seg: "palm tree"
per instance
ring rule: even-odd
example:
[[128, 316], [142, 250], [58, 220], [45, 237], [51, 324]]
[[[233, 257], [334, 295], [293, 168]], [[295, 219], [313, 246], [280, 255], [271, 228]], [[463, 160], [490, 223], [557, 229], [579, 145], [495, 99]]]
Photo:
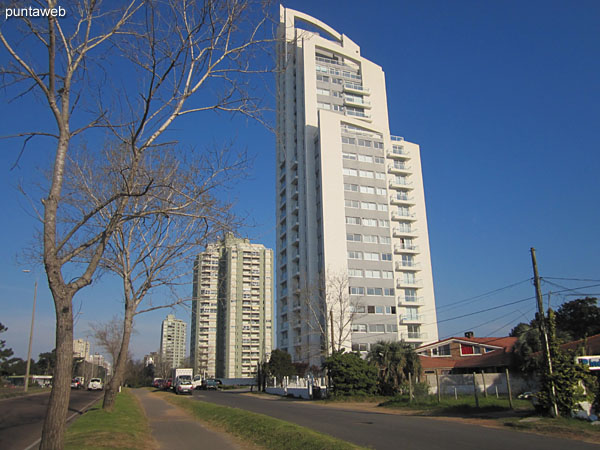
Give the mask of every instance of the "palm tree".
[[368, 361], [377, 367], [378, 371], [378, 380], [379, 390], [382, 395], [394, 395], [400, 392], [403, 384], [407, 382], [409, 372], [413, 377], [420, 372], [420, 362], [413, 348], [408, 344], [402, 341], [398, 342], [390, 342], [380, 341], [372, 345], [367, 357]]

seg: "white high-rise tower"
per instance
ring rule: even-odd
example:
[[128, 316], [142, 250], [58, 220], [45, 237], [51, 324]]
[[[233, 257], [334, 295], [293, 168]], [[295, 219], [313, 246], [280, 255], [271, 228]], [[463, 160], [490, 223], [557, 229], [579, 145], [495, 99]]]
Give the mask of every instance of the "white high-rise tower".
[[416, 345], [438, 340], [437, 324], [419, 146], [390, 134], [384, 74], [381, 67], [361, 56], [359, 46], [321, 21], [302, 13], [281, 7], [279, 28], [277, 92], [277, 251], [278, 347], [289, 352], [294, 360], [318, 365], [332, 347], [365, 351], [376, 341], [403, 341]]

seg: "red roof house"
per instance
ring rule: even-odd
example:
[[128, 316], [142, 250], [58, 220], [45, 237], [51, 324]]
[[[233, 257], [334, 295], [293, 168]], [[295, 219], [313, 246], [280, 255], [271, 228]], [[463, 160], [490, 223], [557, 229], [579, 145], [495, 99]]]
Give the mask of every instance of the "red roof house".
[[415, 349], [420, 359], [424, 373], [456, 374], [477, 372], [481, 371], [494, 373], [503, 372], [505, 368], [513, 366], [514, 346], [517, 341], [517, 337], [493, 337], [479, 338], [473, 337], [471, 333], [466, 333], [466, 337], [453, 337], [425, 345]]

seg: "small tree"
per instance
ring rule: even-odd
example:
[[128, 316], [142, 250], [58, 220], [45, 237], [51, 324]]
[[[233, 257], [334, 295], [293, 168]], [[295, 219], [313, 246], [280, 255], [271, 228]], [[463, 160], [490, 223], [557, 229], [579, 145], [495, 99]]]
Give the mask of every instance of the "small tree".
[[283, 378], [287, 376], [294, 376], [296, 372], [296, 369], [291, 360], [291, 356], [287, 352], [277, 349], [272, 351], [268, 364], [267, 362], [267, 370], [270, 375], [275, 378], [282, 382]]
[[[6, 368], [6, 364], [10, 357], [13, 356], [13, 350], [10, 348], [6, 348], [6, 340], [0, 340], [0, 371], [2, 371]], [[7, 327], [0, 323], [0, 333], [3, 333], [7, 331]]]
[[334, 353], [325, 361], [324, 366], [328, 371], [329, 376], [331, 380], [333, 394], [337, 396], [364, 395], [370, 395], [375, 393], [377, 386], [377, 370], [375, 366], [369, 364], [366, 360], [362, 359], [358, 353], [346, 353], [342, 350]]
[[589, 370], [576, 362], [574, 351], [561, 350], [556, 337], [556, 323], [554, 311], [548, 310], [548, 334], [553, 368], [553, 372], [551, 376], [546, 371], [542, 371], [541, 376], [542, 387], [538, 395], [541, 406], [545, 411], [550, 412], [552, 407], [551, 391], [550, 384], [554, 383], [556, 395], [556, 404], [561, 415], [570, 416], [571, 412], [578, 409], [577, 404], [583, 400], [594, 401], [598, 381], [590, 374]]
[[367, 357], [368, 361], [378, 369], [378, 389], [381, 395], [394, 395], [398, 394], [407, 382], [409, 372], [412, 376], [414, 381], [421, 370], [420, 361], [413, 348], [409, 345], [403, 342], [390, 342], [380, 341], [372, 345]]

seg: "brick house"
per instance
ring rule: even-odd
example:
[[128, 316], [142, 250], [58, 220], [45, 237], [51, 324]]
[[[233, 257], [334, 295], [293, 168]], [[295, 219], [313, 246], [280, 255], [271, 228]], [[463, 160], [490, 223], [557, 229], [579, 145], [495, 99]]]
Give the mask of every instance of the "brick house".
[[514, 337], [496, 337], [476, 338], [470, 333], [465, 333], [465, 337], [452, 337], [416, 348], [416, 352], [419, 356], [424, 373], [453, 374], [462, 374], [476, 372], [498, 373], [512, 367], [514, 358], [514, 346], [518, 339]]

